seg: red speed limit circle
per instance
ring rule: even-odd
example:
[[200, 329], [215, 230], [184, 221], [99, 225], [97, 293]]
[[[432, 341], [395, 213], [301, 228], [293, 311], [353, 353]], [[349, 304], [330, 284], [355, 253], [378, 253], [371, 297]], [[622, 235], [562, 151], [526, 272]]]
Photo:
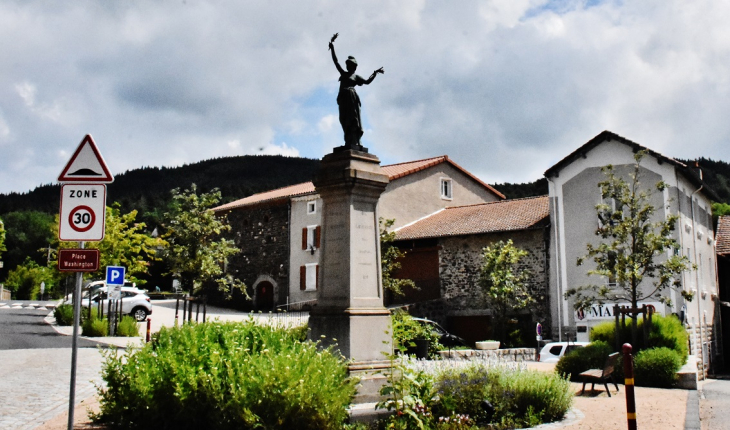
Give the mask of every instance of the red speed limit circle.
[[88, 206], [82, 205], [74, 208], [69, 215], [69, 224], [72, 229], [78, 232], [85, 232], [89, 230], [94, 226], [96, 218], [93, 210]]

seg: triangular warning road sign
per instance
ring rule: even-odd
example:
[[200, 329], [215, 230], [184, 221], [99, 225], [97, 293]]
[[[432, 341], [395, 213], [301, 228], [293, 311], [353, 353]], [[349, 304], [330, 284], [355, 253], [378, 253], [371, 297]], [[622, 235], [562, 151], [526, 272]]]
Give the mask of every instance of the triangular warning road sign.
[[58, 178], [58, 182], [75, 182], [110, 183], [114, 181], [113, 177], [110, 173], [95, 143], [90, 135], [86, 135], [67, 164]]

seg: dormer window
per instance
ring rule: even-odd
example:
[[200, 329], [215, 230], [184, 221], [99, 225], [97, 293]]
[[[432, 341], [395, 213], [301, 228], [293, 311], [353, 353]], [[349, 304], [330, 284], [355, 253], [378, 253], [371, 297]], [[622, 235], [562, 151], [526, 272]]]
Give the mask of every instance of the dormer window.
[[453, 198], [452, 191], [452, 179], [442, 178], [441, 181], [441, 198], [443, 199], [450, 200]]

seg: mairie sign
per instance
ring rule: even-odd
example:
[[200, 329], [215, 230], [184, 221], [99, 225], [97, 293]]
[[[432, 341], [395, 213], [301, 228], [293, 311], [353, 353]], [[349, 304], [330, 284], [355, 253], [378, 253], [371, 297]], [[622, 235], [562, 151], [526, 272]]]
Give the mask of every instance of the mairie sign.
[[[597, 304], [593, 305], [589, 308], [584, 310], [575, 311], [575, 317], [577, 321], [602, 320], [615, 318], [614, 311], [614, 307], [615, 303], [606, 303], [601, 305]], [[655, 311], [660, 315], [664, 315], [664, 305], [659, 302], [641, 302], [637, 304], [639, 308], [644, 304], [654, 307]], [[624, 302], [618, 304], [619, 306], [626, 307], [630, 307], [630, 303]]]

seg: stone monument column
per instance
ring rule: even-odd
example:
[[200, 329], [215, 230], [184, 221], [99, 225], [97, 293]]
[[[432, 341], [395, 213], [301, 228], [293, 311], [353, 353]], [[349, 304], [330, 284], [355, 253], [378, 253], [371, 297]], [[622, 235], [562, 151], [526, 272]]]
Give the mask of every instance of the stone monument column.
[[339, 147], [323, 158], [320, 168], [313, 182], [323, 202], [320, 280], [318, 288], [318, 303], [310, 313], [309, 323], [311, 340], [321, 341], [324, 346], [335, 345], [344, 357], [351, 360], [350, 371], [358, 374], [363, 382], [358, 396], [361, 401], [375, 400], [378, 384], [372, 385], [374, 371], [390, 367], [385, 353], [390, 353], [390, 311], [384, 307], [383, 300], [377, 203], [381, 194], [389, 182], [388, 176], [382, 173], [377, 157], [362, 150]]

